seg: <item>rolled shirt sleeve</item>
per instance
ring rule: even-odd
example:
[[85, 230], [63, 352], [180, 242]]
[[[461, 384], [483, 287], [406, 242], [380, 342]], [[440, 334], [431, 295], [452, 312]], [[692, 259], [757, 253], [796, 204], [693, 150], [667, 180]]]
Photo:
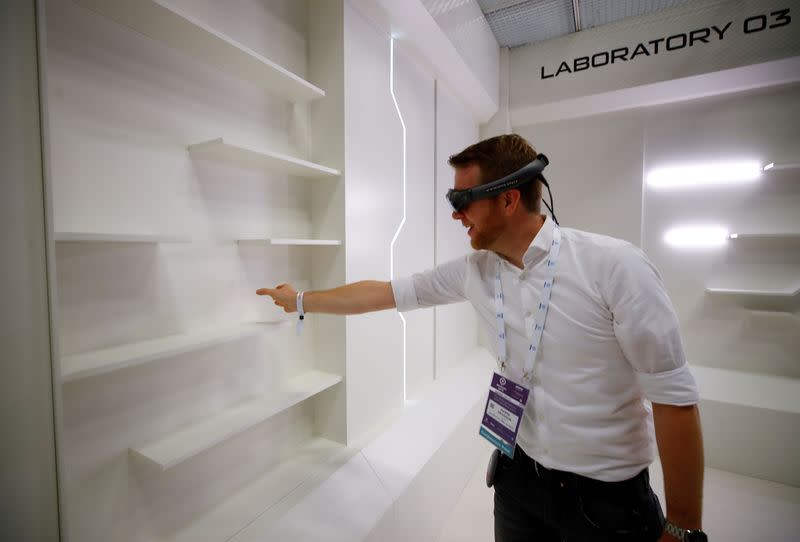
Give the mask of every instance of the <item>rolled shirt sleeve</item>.
[[696, 383], [687, 363], [681, 339], [678, 319], [658, 271], [640, 249], [626, 242], [615, 250], [609, 278], [606, 282], [606, 300], [612, 313], [615, 336], [626, 358], [632, 366], [645, 397], [655, 403], [683, 406], [699, 403], [699, 393]]
[[465, 291], [465, 280], [469, 263], [469, 256], [464, 256], [437, 266], [432, 269], [406, 277], [392, 280], [391, 284], [397, 309], [400, 312], [439, 305], [455, 303], [466, 300]]

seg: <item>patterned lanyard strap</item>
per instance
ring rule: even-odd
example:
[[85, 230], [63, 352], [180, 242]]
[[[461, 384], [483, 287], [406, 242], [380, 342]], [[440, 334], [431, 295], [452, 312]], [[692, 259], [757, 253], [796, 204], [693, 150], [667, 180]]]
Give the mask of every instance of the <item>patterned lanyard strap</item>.
[[[524, 380], [530, 381], [533, 372], [536, 356], [543, 333], [546, 318], [552, 292], [556, 263], [560, 251], [561, 239], [560, 228], [554, 224], [553, 239], [546, 263], [545, 279], [543, 285], [541, 296], [536, 315], [532, 337], [526, 357], [523, 374]], [[495, 279], [495, 295], [498, 349], [497, 357], [501, 372], [505, 371], [508, 359], [504, 315], [504, 298], [501, 280], [501, 260], [498, 256]]]

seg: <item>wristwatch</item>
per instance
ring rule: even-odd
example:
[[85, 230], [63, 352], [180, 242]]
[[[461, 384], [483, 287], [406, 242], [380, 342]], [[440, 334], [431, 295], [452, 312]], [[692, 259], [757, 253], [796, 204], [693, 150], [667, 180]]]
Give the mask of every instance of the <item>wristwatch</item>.
[[681, 528], [673, 523], [668, 519], [665, 524], [665, 531], [682, 542], [707, 542], [708, 540], [707, 535], [701, 530], [693, 530]]

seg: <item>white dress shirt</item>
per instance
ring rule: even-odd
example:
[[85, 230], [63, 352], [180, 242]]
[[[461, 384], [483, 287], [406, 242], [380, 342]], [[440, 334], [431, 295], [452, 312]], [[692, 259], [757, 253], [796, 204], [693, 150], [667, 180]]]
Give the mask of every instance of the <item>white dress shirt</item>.
[[[603, 481], [619, 481], [633, 477], [652, 462], [655, 452], [651, 409], [646, 399], [656, 403], [690, 405], [699, 402], [697, 387], [685, 359], [677, 317], [659, 275], [642, 251], [627, 241], [562, 227], [562, 243], [556, 266], [551, 300], [534, 370], [530, 398], [524, 412], [517, 443], [530, 456], [548, 468], [572, 472]], [[490, 337], [496, 337], [495, 280], [497, 261], [501, 261], [501, 281], [504, 295], [508, 361], [505, 374], [522, 384], [522, 368], [532, 335], [534, 311], [540, 300], [547, 256], [553, 238], [554, 224], [549, 217], [523, 256], [524, 269], [520, 269], [491, 251], [477, 251], [414, 276], [391, 281], [398, 311], [465, 301], [471, 302]]]

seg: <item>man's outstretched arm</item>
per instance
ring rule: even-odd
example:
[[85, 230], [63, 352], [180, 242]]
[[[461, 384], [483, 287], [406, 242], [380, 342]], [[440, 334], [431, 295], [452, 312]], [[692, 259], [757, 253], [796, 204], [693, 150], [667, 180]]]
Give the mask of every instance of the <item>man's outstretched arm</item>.
[[[320, 291], [308, 291], [304, 292], [303, 307], [306, 313], [321, 313], [345, 315], [358, 314], [389, 309], [396, 307], [393, 290], [390, 282], [374, 281], [361, 281], [332, 289]], [[260, 288], [255, 292], [259, 295], [267, 295], [274, 299], [275, 304], [290, 313], [297, 310], [296, 302], [297, 290], [288, 284], [282, 284], [273, 289], [267, 288]]]

